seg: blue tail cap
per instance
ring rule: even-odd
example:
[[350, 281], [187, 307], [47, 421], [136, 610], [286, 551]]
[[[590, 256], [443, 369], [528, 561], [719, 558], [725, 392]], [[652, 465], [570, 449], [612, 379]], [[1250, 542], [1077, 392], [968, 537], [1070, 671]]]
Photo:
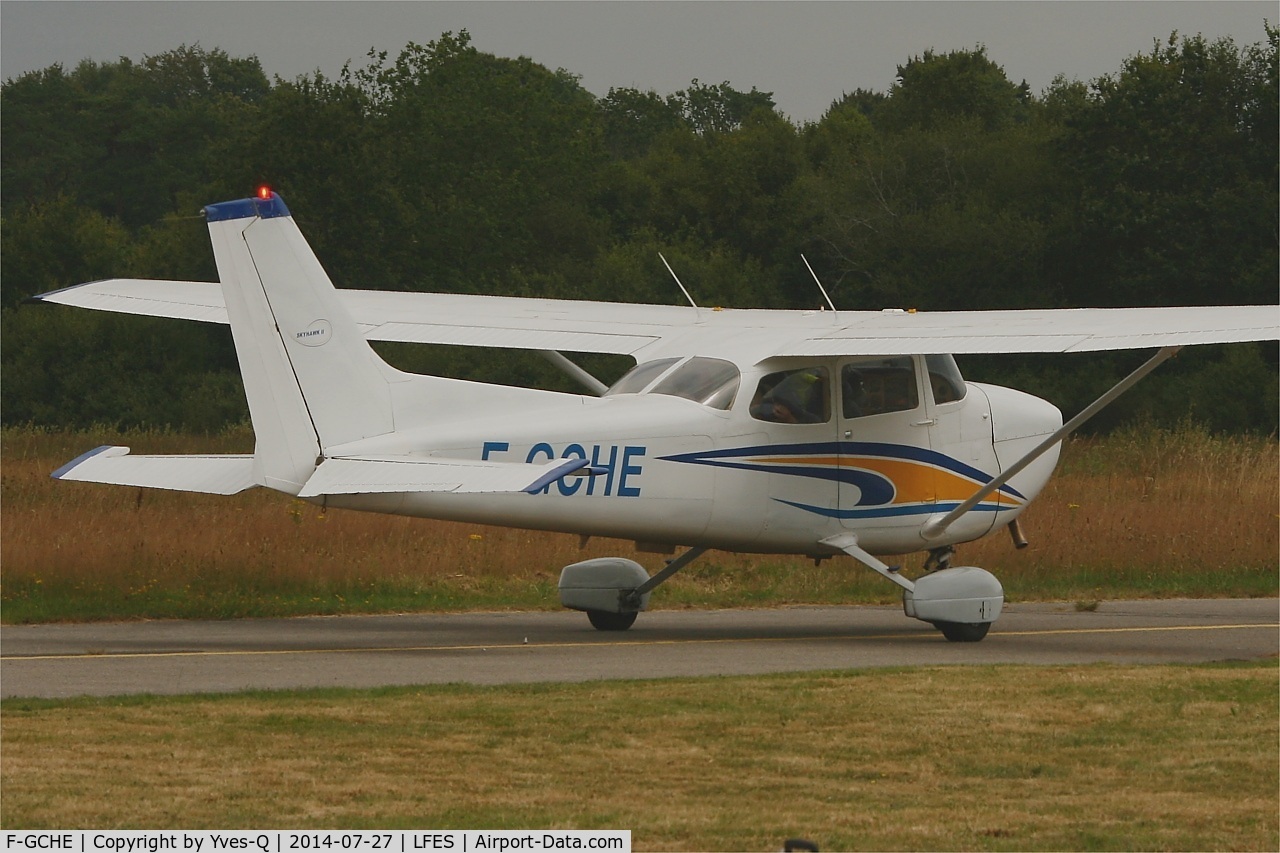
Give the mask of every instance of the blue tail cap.
[[209, 205], [204, 208], [206, 220], [212, 222], [259, 217], [265, 219], [280, 217], [286, 217], [291, 215], [282, 198], [276, 192], [271, 192], [269, 198], [253, 197]]

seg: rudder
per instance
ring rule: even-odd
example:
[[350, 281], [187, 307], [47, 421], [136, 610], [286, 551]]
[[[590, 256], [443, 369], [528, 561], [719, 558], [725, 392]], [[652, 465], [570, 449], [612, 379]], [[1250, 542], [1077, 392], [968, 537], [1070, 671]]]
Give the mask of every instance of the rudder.
[[297, 495], [314, 470], [327, 448], [393, 431], [394, 421], [389, 383], [399, 375], [375, 354], [337, 295], [332, 284], [279, 195], [273, 194], [207, 206], [205, 212], [256, 439], [255, 463], [263, 485]]

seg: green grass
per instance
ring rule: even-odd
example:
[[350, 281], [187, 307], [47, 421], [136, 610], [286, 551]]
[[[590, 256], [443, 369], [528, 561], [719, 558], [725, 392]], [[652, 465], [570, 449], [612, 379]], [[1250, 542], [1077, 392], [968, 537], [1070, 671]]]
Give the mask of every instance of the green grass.
[[723, 678], [484, 687], [454, 685], [357, 691], [337, 690], [155, 698], [8, 700], [0, 704], [1, 820], [6, 829], [216, 827], [381, 828], [631, 828], [635, 850], [774, 850], [789, 836], [810, 837], [824, 849], [987, 849], [991, 850], [1278, 849], [1280, 770], [1275, 759], [1280, 729], [1280, 681], [1275, 661], [1234, 665], [921, 668]]

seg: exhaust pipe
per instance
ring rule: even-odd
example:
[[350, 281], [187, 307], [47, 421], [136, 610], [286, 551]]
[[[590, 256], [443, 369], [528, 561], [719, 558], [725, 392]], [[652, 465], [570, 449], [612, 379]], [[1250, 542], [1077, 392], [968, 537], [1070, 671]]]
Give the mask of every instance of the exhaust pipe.
[[1019, 550], [1026, 548], [1029, 544], [1023, 533], [1018, 519], [1014, 519], [1007, 526], [1015, 548]]

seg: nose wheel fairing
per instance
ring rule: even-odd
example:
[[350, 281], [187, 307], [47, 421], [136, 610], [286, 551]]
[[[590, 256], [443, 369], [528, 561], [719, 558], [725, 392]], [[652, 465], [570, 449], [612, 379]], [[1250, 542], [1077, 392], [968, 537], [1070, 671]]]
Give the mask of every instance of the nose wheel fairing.
[[1002, 610], [1004, 599], [1002, 585], [989, 571], [976, 567], [957, 567], [938, 570], [915, 580], [914, 589], [904, 591], [903, 602], [905, 615], [937, 625], [941, 623], [968, 624], [990, 624], [998, 618]]
[[[977, 567], [939, 568], [913, 581], [902, 576], [897, 568], [889, 566], [859, 546], [855, 534], [845, 533], [821, 539], [821, 544], [841, 550], [903, 588], [903, 604], [906, 615], [930, 623], [940, 630], [949, 641], [974, 642], [982, 639], [1002, 611], [1004, 599], [1002, 586], [992, 573]], [[931, 555], [931, 564], [947, 566], [951, 557], [950, 549], [936, 549]]]

